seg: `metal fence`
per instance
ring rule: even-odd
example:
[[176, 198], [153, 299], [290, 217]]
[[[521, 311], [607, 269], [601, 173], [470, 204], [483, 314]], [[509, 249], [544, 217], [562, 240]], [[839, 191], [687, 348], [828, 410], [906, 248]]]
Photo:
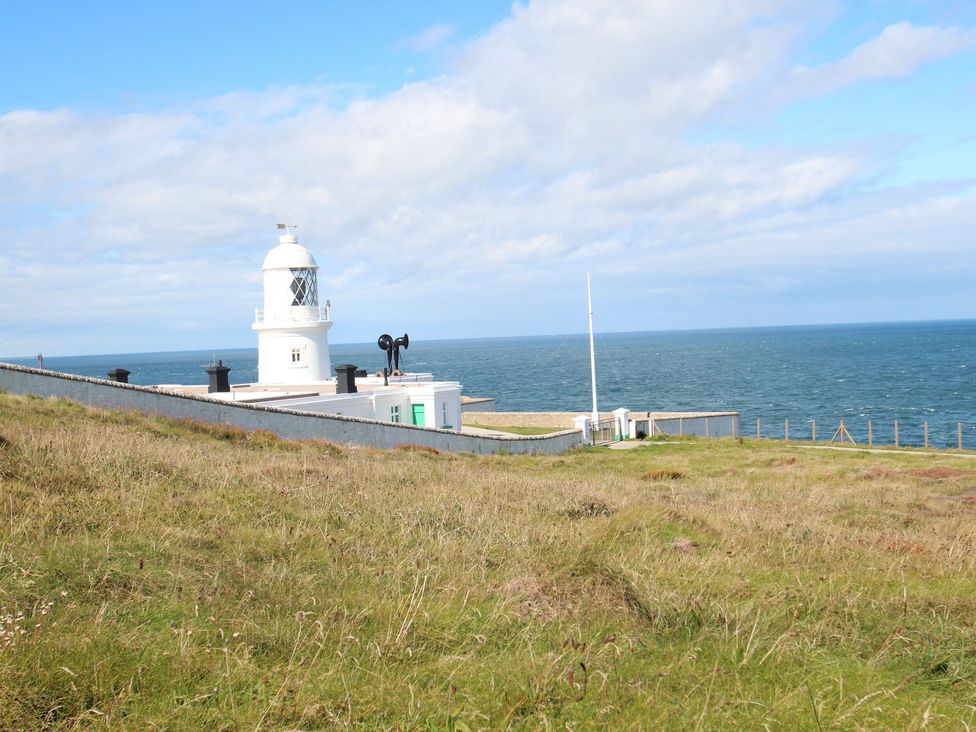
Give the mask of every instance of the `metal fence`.
[[612, 419], [607, 419], [590, 424], [590, 438], [589, 443], [593, 445], [607, 444], [618, 439], [616, 432], [616, 420]]
[[871, 447], [878, 446], [971, 449], [976, 442], [976, 426], [958, 422], [953, 429], [947, 431], [944, 426], [932, 431], [928, 421], [922, 421], [920, 432], [918, 422], [906, 422], [897, 420], [881, 422], [870, 420], [849, 423], [845, 420], [823, 424], [814, 419], [798, 421], [785, 420], [780, 421], [756, 419], [754, 436], [758, 439], [777, 439], [853, 445]]

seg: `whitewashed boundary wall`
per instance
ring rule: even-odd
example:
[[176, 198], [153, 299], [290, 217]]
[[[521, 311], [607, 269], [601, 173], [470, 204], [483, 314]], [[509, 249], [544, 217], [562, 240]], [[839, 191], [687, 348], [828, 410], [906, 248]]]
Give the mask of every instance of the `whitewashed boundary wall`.
[[451, 452], [494, 453], [543, 453], [558, 454], [581, 444], [581, 433], [574, 430], [543, 436], [485, 436], [464, 434], [452, 431], [333, 415], [315, 414], [255, 404], [228, 403], [204, 397], [180, 394], [139, 385], [125, 384], [4, 363], [0, 363], [0, 390], [16, 394], [64, 398], [92, 406], [113, 409], [125, 409], [179, 419], [186, 419], [250, 430], [267, 430], [285, 439], [317, 439], [340, 443], [390, 448], [406, 444], [420, 445]]
[[496, 411], [496, 400], [493, 398], [480, 398], [467, 402], [461, 401], [461, 413], [471, 412], [486, 413], [486, 412], [493, 413]]
[[631, 418], [633, 437], [637, 432], [641, 432], [647, 436], [659, 435], [713, 437], [737, 437], [739, 434], [738, 413], [717, 413], [709, 415], [679, 417]]

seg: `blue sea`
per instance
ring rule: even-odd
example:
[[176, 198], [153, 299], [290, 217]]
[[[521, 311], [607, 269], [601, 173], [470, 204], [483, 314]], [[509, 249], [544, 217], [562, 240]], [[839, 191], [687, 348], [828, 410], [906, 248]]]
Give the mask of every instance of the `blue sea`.
[[[957, 422], [964, 425], [964, 446], [976, 449], [976, 320], [959, 321], [786, 327], [603, 334], [596, 335], [597, 381], [600, 410], [609, 411], [622, 405], [635, 411], [739, 411], [743, 434], [754, 435], [757, 417], [763, 437], [783, 437], [784, 421], [789, 418], [791, 438], [808, 437], [815, 418], [819, 439], [829, 438], [842, 418], [857, 441], [867, 440], [867, 421], [872, 420], [875, 443], [893, 443], [893, 422], [898, 419], [901, 444], [922, 445], [924, 421], [929, 423], [931, 446], [955, 446]], [[465, 395], [496, 397], [499, 411], [590, 411], [588, 337], [573, 335], [429, 341], [414, 339], [401, 358], [407, 370], [433, 372], [437, 378], [462, 381]], [[103, 378], [111, 368], [129, 368], [132, 384], [206, 383], [205, 369], [215, 356], [232, 368], [232, 383], [252, 382], [257, 379], [257, 348], [244, 349], [45, 358], [44, 368]], [[382, 368], [386, 356], [374, 343], [331, 346], [332, 364], [353, 363], [372, 372]], [[19, 364], [36, 365], [36, 359], [12, 359]]]

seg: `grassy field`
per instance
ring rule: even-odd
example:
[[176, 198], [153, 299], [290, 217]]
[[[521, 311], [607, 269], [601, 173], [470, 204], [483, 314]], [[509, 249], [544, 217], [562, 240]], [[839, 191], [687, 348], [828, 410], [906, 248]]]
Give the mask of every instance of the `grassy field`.
[[418, 448], [383, 451], [280, 441], [271, 437], [0, 394], [0, 729], [598, 729], [968, 729], [976, 724], [976, 569], [974, 501], [957, 498], [976, 490], [976, 462], [955, 457], [827, 452], [746, 440], [660, 443], [629, 451], [584, 450], [557, 457], [445, 455]]

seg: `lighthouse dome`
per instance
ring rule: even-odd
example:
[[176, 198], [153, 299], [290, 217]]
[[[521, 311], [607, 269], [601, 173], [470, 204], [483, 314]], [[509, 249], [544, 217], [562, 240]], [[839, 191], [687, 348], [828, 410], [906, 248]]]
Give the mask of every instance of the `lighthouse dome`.
[[279, 237], [277, 246], [270, 250], [264, 260], [262, 270], [288, 269], [317, 269], [318, 267], [314, 257], [308, 249], [298, 243], [297, 235], [288, 234]]

